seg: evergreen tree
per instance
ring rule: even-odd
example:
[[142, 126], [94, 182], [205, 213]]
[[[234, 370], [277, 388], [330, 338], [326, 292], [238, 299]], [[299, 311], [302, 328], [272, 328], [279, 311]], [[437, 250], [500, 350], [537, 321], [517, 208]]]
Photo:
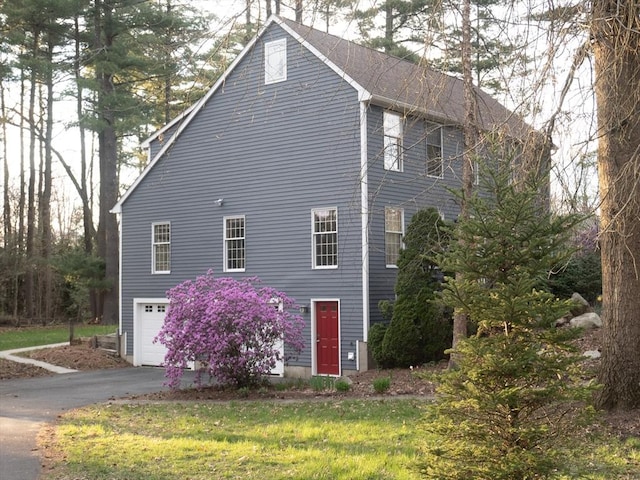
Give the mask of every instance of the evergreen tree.
[[453, 479], [509, 479], [548, 478], [552, 470], [558, 467], [559, 435], [569, 434], [572, 416], [566, 414], [576, 408], [575, 400], [586, 400], [591, 390], [583, 384], [577, 368], [580, 358], [570, 345], [571, 331], [551, 329], [554, 320], [568, 312], [571, 306], [569, 302], [559, 300], [546, 290], [547, 277], [550, 271], [567, 258], [566, 243], [577, 218], [569, 216], [557, 217], [548, 212], [538, 199], [537, 183], [531, 176], [525, 184], [514, 184], [510, 162], [503, 162], [493, 171], [485, 172], [480, 189], [484, 194], [475, 194], [467, 200], [470, 214], [458, 223], [455, 230], [457, 239], [440, 258], [440, 266], [447, 271], [464, 273], [463, 277], [447, 278], [443, 294], [446, 303], [464, 312], [479, 329], [476, 336], [460, 341], [455, 348], [456, 368], [443, 375], [438, 390], [438, 403], [430, 408], [425, 426], [433, 441], [424, 446], [422, 461], [428, 478]]
[[[438, 25], [437, 15], [433, 14], [437, 11], [437, 3], [432, 0], [387, 0], [377, 3], [365, 10], [354, 9], [353, 17], [357, 23], [364, 45], [381, 50], [386, 53], [416, 62], [420, 59], [412, 47], [424, 45], [426, 32]], [[360, 5], [357, 1], [356, 6]], [[378, 22], [382, 23], [381, 27]]]

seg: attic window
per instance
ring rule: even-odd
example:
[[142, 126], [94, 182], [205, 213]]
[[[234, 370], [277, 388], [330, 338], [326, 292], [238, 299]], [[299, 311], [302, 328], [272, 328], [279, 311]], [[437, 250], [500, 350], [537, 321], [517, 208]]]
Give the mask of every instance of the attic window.
[[277, 40], [265, 43], [264, 48], [265, 83], [268, 84], [284, 81], [287, 79], [287, 56], [286, 39]]

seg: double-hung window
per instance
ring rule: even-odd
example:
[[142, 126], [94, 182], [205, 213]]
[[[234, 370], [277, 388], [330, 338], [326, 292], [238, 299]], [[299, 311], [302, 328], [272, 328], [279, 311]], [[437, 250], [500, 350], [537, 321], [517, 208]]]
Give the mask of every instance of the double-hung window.
[[152, 223], [152, 273], [170, 273], [171, 259], [171, 251], [170, 247], [171, 243], [171, 230], [169, 222], [164, 222], [160, 223]]
[[271, 84], [287, 80], [287, 48], [286, 39], [277, 40], [268, 42], [264, 44], [264, 60], [265, 84]]
[[403, 168], [402, 161], [403, 163], [402, 118], [398, 113], [385, 111], [383, 115], [384, 143], [384, 170], [397, 171], [401, 172]]
[[426, 143], [427, 165], [427, 175], [435, 177], [443, 177], [443, 165], [442, 142], [442, 129], [439, 125], [431, 123], [426, 123]]
[[245, 271], [245, 216], [237, 216], [233, 217], [224, 217], [224, 272]]
[[403, 208], [385, 207], [385, 259], [387, 267], [396, 267], [402, 246], [402, 240], [404, 233], [404, 213]]
[[337, 208], [328, 208], [324, 209], [316, 209], [312, 210], [312, 237], [313, 259], [313, 268], [336, 268], [338, 265], [338, 233]]

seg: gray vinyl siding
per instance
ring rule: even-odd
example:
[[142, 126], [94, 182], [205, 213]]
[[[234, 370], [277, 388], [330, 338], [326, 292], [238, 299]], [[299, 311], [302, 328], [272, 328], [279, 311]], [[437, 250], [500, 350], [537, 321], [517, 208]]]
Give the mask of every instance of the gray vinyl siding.
[[[133, 353], [133, 299], [137, 297], [164, 297], [168, 288], [213, 269], [215, 275], [242, 278], [256, 275], [265, 284], [280, 289], [302, 305], [308, 305], [312, 298], [340, 299], [342, 369], [355, 369], [355, 362], [347, 360], [347, 352], [355, 350], [355, 342], [362, 339], [362, 272], [361, 255], [359, 106], [356, 91], [296, 42], [288, 38], [288, 79], [284, 82], [264, 85], [262, 61], [263, 41], [282, 37], [286, 33], [274, 24], [242, 60], [174, 143], [122, 205], [122, 327], [128, 334], [127, 354]], [[312, 270], [311, 209], [322, 207], [338, 207], [339, 265], [338, 269]], [[244, 215], [246, 220], [246, 271], [241, 273], [223, 273], [223, 216]], [[164, 221], [171, 222], [171, 273], [151, 275], [151, 223]], [[304, 314], [306, 349], [293, 365], [311, 366], [311, 314]], [[225, 199], [222, 207], [215, 204], [218, 198]]]
[[395, 296], [394, 289], [398, 269], [387, 267], [385, 259], [385, 238], [384, 211], [387, 206], [404, 208], [405, 233], [414, 213], [423, 208], [432, 207], [438, 209], [444, 216], [446, 220], [452, 221], [458, 216], [459, 208], [448, 188], [461, 188], [461, 159], [463, 141], [462, 132], [458, 128], [451, 126], [443, 126], [442, 143], [443, 147], [444, 169], [442, 178], [431, 177], [426, 175], [426, 148], [424, 119], [409, 117], [405, 119], [403, 136], [404, 156], [403, 161], [404, 167], [402, 172], [388, 171], [384, 170], [382, 157], [383, 137], [382, 121], [384, 108], [372, 106], [368, 114], [368, 140], [369, 162], [368, 168], [370, 217], [369, 222], [370, 324], [383, 321], [378, 306], [379, 300], [393, 300]]

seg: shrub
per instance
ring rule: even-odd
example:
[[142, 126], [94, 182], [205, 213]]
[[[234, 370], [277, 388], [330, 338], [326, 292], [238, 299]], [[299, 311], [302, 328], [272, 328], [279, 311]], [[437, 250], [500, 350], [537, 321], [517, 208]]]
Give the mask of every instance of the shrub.
[[381, 323], [376, 323], [370, 327], [368, 335], [368, 345], [371, 355], [378, 366], [382, 366], [387, 364], [388, 360], [384, 357], [384, 353], [382, 348], [382, 344], [387, 328], [387, 324]]
[[391, 380], [390, 377], [379, 377], [381, 378], [376, 378], [373, 382], [373, 387], [375, 392], [380, 394], [385, 392], [389, 390], [391, 384]]
[[314, 376], [309, 380], [309, 384], [314, 391], [323, 391], [332, 389], [334, 386], [334, 378], [327, 376]]
[[344, 393], [349, 391], [351, 386], [349, 382], [343, 379], [338, 379], [334, 384], [334, 389], [335, 387], [336, 391]]
[[569, 298], [575, 292], [579, 293], [584, 298], [593, 305], [602, 292], [602, 280], [601, 261], [600, 250], [589, 252], [577, 253], [555, 274], [550, 277], [549, 284], [552, 292], [562, 298]]
[[451, 314], [439, 304], [435, 295], [441, 288], [441, 274], [434, 260], [434, 256], [447, 244], [448, 238], [447, 228], [436, 209], [419, 210], [413, 217], [408, 227], [404, 240], [405, 248], [401, 251], [398, 263], [398, 275], [395, 288], [397, 299], [392, 305], [388, 302], [380, 302], [381, 312], [391, 315], [391, 320], [379, 348], [372, 348], [372, 352], [378, 365], [385, 368], [398, 367], [407, 367], [441, 359], [445, 356], [445, 350], [450, 347], [452, 334]]
[[[288, 313], [295, 303], [283, 293], [272, 288], [259, 286], [256, 278], [240, 280], [228, 278], [215, 278], [211, 271], [193, 281], [187, 280], [168, 291], [169, 307], [164, 324], [156, 339], [167, 347], [165, 366], [169, 386], [175, 389], [179, 386], [183, 371], [189, 363], [197, 361], [200, 366], [196, 379], [197, 386], [202, 384], [202, 373], [207, 373], [221, 384], [242, 387], [255, 385], [276, 366], [276, 361], [284, 361], [279, 346], [284, 342], [285, 348], [294, 353], [299, 353], [303, 347], [302, 331], [304, 325], [300, 316]], [[275, 301], [282, 305], [282, 309], [274, 308]]]

